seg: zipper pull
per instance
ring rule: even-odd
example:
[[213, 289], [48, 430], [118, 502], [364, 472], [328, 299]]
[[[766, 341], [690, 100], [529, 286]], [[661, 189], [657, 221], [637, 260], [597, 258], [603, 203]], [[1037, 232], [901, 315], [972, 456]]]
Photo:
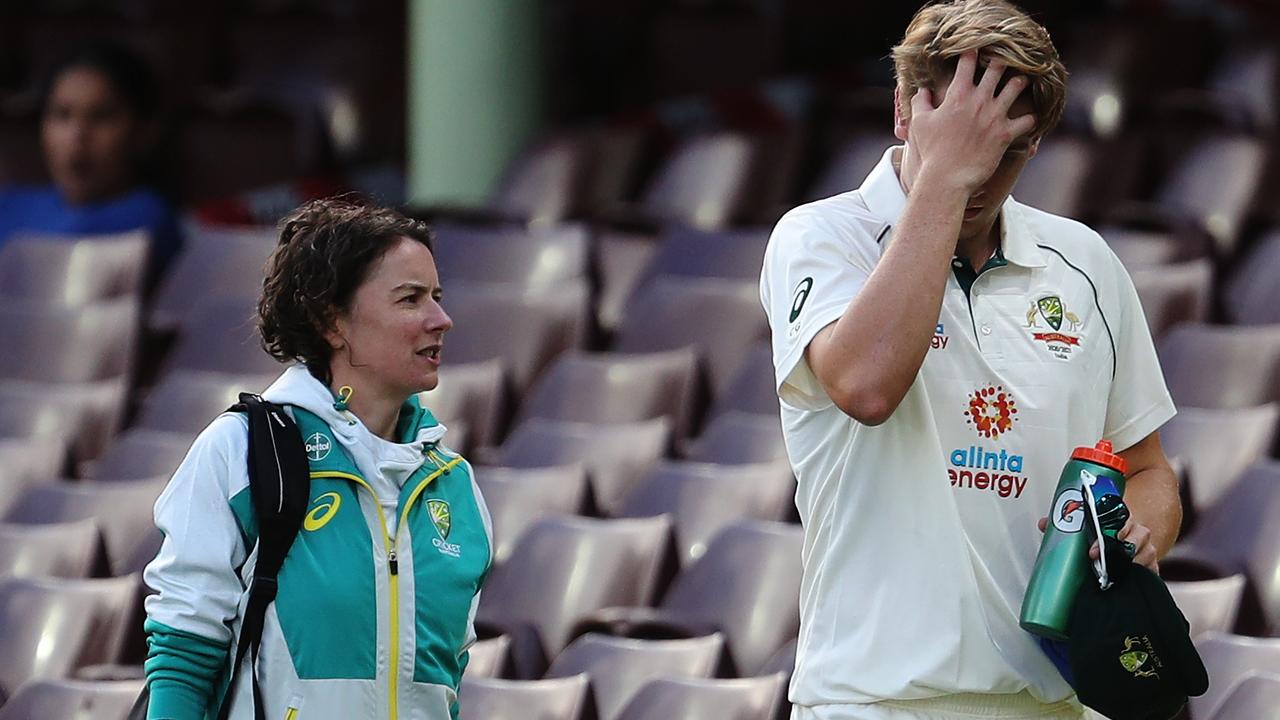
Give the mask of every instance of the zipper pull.
[[390, 572], [391, 575], [398, 575], [398, 559], [395, 550], [391, 550], [388, 556]]

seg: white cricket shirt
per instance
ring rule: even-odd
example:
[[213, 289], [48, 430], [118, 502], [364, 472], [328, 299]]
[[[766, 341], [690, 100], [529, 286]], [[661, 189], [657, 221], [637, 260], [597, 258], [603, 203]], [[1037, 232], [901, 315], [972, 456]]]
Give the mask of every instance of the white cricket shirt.
[[761, 280], [762, 300], [769, 322], [787, 451], [798, 481], [797, 503], [805, 530], [798, 657], [790, 692], [791, 701], [807, 706], [924, 698], [953, 693], [1017, 693], [1024, 689], [1048, 703], [1073, 694], [1031, 636], [1018, 627], [1018, 614], [1041, 538], [1036, 522], [1047, 514], [1060, 471], [1074, 448], [1108, 438], [1117, 449], [1127, 449], [1175, 415], [1135, 291], [1124, 268], [1099, 235], [1081, 224], [1022, 205], [1010, 197], [1001, 209], [1001, 251], [965, 292], [954, 271], [949, 277], [935, 334], [923, 368], [890, 419], [878, 426], [863, 426], [833, 404], [807, 365], [803, 351], [817, 332], [840, 317], [873, 271], [907, 201], [891, 163], [892, 147], [859, 189], [795, 208], [779, 220], [767, 248]]

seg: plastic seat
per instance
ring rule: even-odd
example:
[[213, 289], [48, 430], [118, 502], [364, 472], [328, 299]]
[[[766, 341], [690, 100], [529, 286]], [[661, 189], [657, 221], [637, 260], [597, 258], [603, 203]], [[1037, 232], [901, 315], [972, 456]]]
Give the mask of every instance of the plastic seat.
[[700, 436], [689, 442], [685, 456], [689, 460], [730, 465], [749, 463], [781, 463], [786, 467], [788, 459], [780, 420], [777, 415], [760, 415], [731, 411], [714, 417]]
[[857, 189], [880, 160], [888, 148], [902, 143], [889, 131], [874, 131], [857, 134], [847, 139], [833, 155], [820, 176], [805, 194], [805, 201], [817, 200]]
[[1204, 138], [1195, 143], [1170, 174], [1163, 186], [1157, 191], [1156, 202], [1161, 206], [1196, 219], [1210, 232], [1221, 254], [1228, 257], [1235, 250], [1240, 230], [1251, 204], [1263, 171], [1267, 148], [1262, 140], [1250, 136], [1223, 135]]
[[126, 576], [106, 579], [0, 578], [0, 697], [9, 697], [26, 682], [34, 679], [67, 677], [76, 668], [91, 664], [113, 662], [118, 659], [127, 630], [125, 623], [135, 608], [138, 577]]
[[1182, 322], [1202, 322], [1207, 319], [1211, 303], [1213, 268], [1212, 262], [1204, 258], [1171, 265], [1135, 269], [1130, 273], [1141, 302], [1142, 308], [1153, 338], [1159, 338], [1171, 327]]
[[518, 398], [551, 361], [564, 351], [581, 346], [587, 332], [588, 289], [584, 280], [569, 280], [557, 285], [555, 292], [525, 288], [508, 284], [474, 284], [455, 282], [445, 287], [443, 305], [453, 320], [455, 327], [444, 337], [443, 354], [445, 366], [451, 363], [472, 363], [496, 358], [501, 360], [514, 392]]
[[663, 455], [670, 442], [669, 423], [664, 417], [642, 422], [602, 424], [532, 420], [517, 427], [503, 444], [493, 452], [495, 463], [516, 467], [544, 467], [575, 463], [581, 464], [587, 470], [592, 502], [597, 510], [606, 515], [616, 510], [625, 494]]
[[[81, 383], [58, 383], [11, 381], [0, 381], [0, 425], [9, 425], [10, 431], [0, 431], [0, 437], [9, 435], [13, 442], [26, 445], [28, 452], [15, 463], [0, 464], [0, 474], [26, 468], [32, 478], [51, 478], [63, 474], [68, 454], [73, 464], [97, 456], [114, 435], [123, 419], [128, 378], [122, 376], [114, 379]], [[31, 412], [33, 417], [9, 424], [13, 416], [19, 416], [25, 411]], [[43, 416], [38, 429], [27, 423]], [[50, 418], [61, 424], [52, 428], [44, 422]], [[51, 407], [50, 415], [39, 408]]]
[[611, 634], [638, 637], [683, 637], [717, 631], [724, 634], [733, 668], [742, 676], [757, 674], [781, 646], [798, 634], [802, 531], [798, 526], [784, 523], [744, 520], [727, 527], [713, 539], [705, 554], [679, 575], [657, 609], [614, 607], [599, 611], [579, 624], [579, 631], [608, 630]]
[[746, 351], [727, 386], [714, 398], [710, 411], [712, 417], [732, 411], [779, 417], [780, 413], [779, 402], [775, 387], [772, 349], [768, 342], [761, 342]]
[[1234, 628], [1246, 582], [1244, 575], [1237, 574], [1223, 578], [1184, 582], [1171, 581], [1167, 583], [1168, 588], [1190, 626], [1190, 636], [1195, 637], [1203, 632], [1215, 631], [1229, 633]]
[[1209, 632], [1196, 638], [1195, 643], [1211, 679], [1210, 685], [1205, 695], [1189, 698], [1193, 718], [1218, 718], [1216, 711], [1237, 683], [1246, 677], [1250, 672], [1280, 668], [1280, 638], [1255, 638], [1216, 632]]
[[441, 223], [434, 226], [436, 237], [434, 256], [447, 300], [453, 282], [506, 284], [526, 288], [550, 289], [567, 280], [587, 277], [589, 241], [586, 227], [576, 224], [569, 224], [527, 229], [513, 226], [488, 227]]
[[1020, 202], [1041, 210], [1066, 217], [1079, 217], [1084, 211], [1085, 190], [1093, 165], [1094, 149], [1085, 139], [1058, 135], [1041, 141], [1035, 157], [1028, 162], [1013, 191], [1014, 197]]
[[1275, 268], [1280, 267], [1280, 229], [1276, 229], [1259, 239], [1254, 249], [1235, 269], [1228, 281], [1224, 296], [1226, 309], [1233, 322], [1241, 324], [1260, 325], [1280, 323], [1280, 285], [1274, 281]]
[[481, 598], [478, 618], [503, 629], [512, 637], [512, 653], [518, 677], [535, 677], [547, 658], [555, 658], [569, 640], [575, 623], [587, 615], [606, 606], [647, 604], [655, 594], [668, 542], [671, 521], [664, 517], [618, 520], [599, 520], [577, 517], [542, 519], [526, 532], [506, 563], [493, 569]]
[[1277, 424], [1280, 419], [1280, 405], [1270, 403], [1259, 407], [1221, 410], [1212, 410], [1189, 407], [1180, 408], [1177, 415], [1161, 428], [1160, 435], [1167, 456], [1180, 458], [1186, 469], [1186, 483], [1193, 511], [1199, 513], [1210, 507], [1240, 476], [1253, 463], [1266, 457], [1275, 444]]
[[1239, 626], [1242, 631], [1264, 634], [1280, 632], [1280, 524], [1274, 521], [1280, 514], [1280, 461], [1264, 461], [1250, 467], [1234, 485], [1223, 493], [1217, 503], [1200, 515], [1193, 530], [1177, 544], [1161, 563], [1162, 572], [1172, 579], [1194, 578], [1197, 570], [1207, 569], [1218, 577], [1241, 572], [1250, 580], [1241, 607]]
[[132, 480], [171, 476], [185, 457], [194, 439], [193, 434], [143, 429], [130, 429], [115, 438], [102, 455], [81, 469], [81, 477], [101, 481]]
[[696, 638], [669, 640], [642, 640], [613, 637], [591, 633], [578, 638], [557, 657], [547, 672], [547, 677], [563, 677], [586, 673], [591, 679], [591, 687], [599, 720], [615, 720], [640, 689], [661, 676], [712, 678], [717, 669], [723, 646], [723, 638], [718, 633]]
[[85, 409], [79, 401], [55, 395], [33, 392], [14, 396], [5, 392], [0, 384], [0, 488], [0, 514], [25, 486], [33, 482], [54, 479], [63, 473], [72, 441], [88, 424]]
[[702, 557], [712, 539], [723, 529], [743, 519], [785, 520], [796, 488], [788, 465], [774, 462], [749, 465], [725, 465], [690, 462], [663, 462], [641, 479], [625, 498], [617, 514], [621, 517], [642, 517], [670, 514], [673, 519], [676, 546], [682, 565], [688, 565]]
[[789, 677], [794, 672], [797, 651], [798, 639], [793, 638], [770, 657], [760, 670], [761, 674], [771, 674], [780, 671]]
[[138, 325], [138, 301], [131, 297], [76, 308], [54, 307], [24, 303], [0, 303], [0, 327], [5, 328], [8, 351], [0, 354], [0, 378], [51, 383], [82, 383], [120, 378], [131, 370]]
[[[437, 388], [419, 394], [420, 402], [439, 420], [444, 423], [453, 431], [455, 422], [465, 423], [470, 432], [470, 441], [479, 446], [490, 445], [501, 431], [502, 411], [504, 407], [504, 374], [501, 360], [493, 359], [469, 363], [445, 363], [439, 368]], [[456, 449], [465, 450], [451, 434], [447, 439]]]
[[1158, 345], [1162, 367], [1172, 396], [1178, 405], [1205, 408], [1244, 408], [1280, 400], [1280, 325], [1239, 327], [1196, 324], [1183, 324], [1170, 330]]
[[541, 419], [591, 423], [623, 423], [665, 417], [678, 433], [688, 427], [695, 366], [694, 353], [687, 348], [663, 352], [641, 353], [564, 353], [556, 360], [530, 389], [520, 409], [519, 420]]
[[765, 250], [771, 231], [768, 227], [739, 228], [718, 230], [705, 230], [682, 225], [667, 227], [659, 237], [656, 253], [645, 269], [644, 278], [639, 284], [644, 285], [646, 280], [661, 276], [677, 276], [689, 278], [716, 278], [749, 281], [758, 286]]
[[267, 259], [278, 243], [279, 231], [273, 226], [227, 229], [196, 226], [185, 239], [183, 250], [175, 260], [157, 291], [147, 325], [154, 330], [175, 330], [194, 309], [192, 298], [235, 297], [255, 300], [261, 293]]
[[1110, 225], [1099, 227], [1098, 231], [1125, 267], [1131, 272], [1146, 268], [1156, 268], [1193, 259], [1201, 255], [1199, 248], [1188, 247], [1186, 242], [1175, 233]]
[[168, 476], [145, 480], [134, 480], [105, 483], [45, 483], [28, 488], [3, 518], [6, 522], [22, 524], [57, 523], [93, 518], [101, 528], [112, 569], [117, 570], [139, 545], [147, 541], [154, 529], [153, 507], [168, 481]]
[[622, 230], [606, 230], [596, 234], [594, 253], [599, 286], [595, 304], [595, 320], [599, 327], [607, 333], [613, 332], [621, 322], [630, 297], [648, 276], [648, 269], [658, 256], [660, 247], [653, 237], [648, 234]]
[[475, 678], [499, 678], [503, 676], [506, 668], [511, 641], [509, 637], [502, 633], [493, 637], [478, 640], [472, 644], [468, 650], [468, 662], [463, 676], [468, 680]]
[[146, 232], [140, 230], [121, 234], [88, 237], [78, 236], [21, 236], [9, 239], [0, 249], [0, 297], [71, 306], [79, 306], [98, 301], [124, 296], [137, 296], [141, 290], [147, 263], [149, 238]]
[[487, 466], [476, 468], [476, 481], [480, 488], [491, 516], [494, 536], [493, 561], [495, 565], [505, 562], [520, 542], [526, 530], [542, 519], [554, 516], [576, 514], [586, 506], [587, 484], [585, 471], [578, 464], [554, 467], [538, 468], [522, 468]]
[[489, 205], [503, 216], [520, 219], [533, 225], [547, 225], [561, 221], [573, 214], [582, 205], [581, 190], [587, 164], [585, 138], [566, 134], [549, 138], [525, 151], [509, 165], [491, 196]]
[[538, 680], [506, 680], [471, 676], [469, 671], [462, 681], [459, 693], [460, 717], [488, 720], [579, 720], [588, 702], [588, 676], [584, 674]]
[[32, 720], [42, 718], [65, 720], [125, 720], [145, 682], [141, 680], [123, 680], [97, 681], [62, 679], [45, 679], [26, 683], [7, 703], [0, 707], [0, 720]]
[[754, 154], [752, 143], [746, 136], [735, 133], [718, 133], [691, 138], [678, 147], [664, 163], [645, 191], [640, 204], [643, 212], [662, 222], [683, 224], [708, 229], [720, 228], [728, 224], [741, 213], [746, 196], [747, 180]]
[[1280, 671], [1280, 666], [1268, 669], [1274, 672], [1258, 673], [1250, 673], [1232, 687], [1228, 695], [1218, 707], [1214, 716], [1218, 720], [1277, 720], [1280, 716]]
[[263, 349], [256, 324], [256, 299], [223, 297], [202, 300], [186, 319], [173, 349], [166, 361], [167, 373], [179, 369], [185, 370], [246, 375], [265, 375], [278, 374], [284, 366]]
[[714, 717], [718, 720], [773, 720], [783, 699], [786, 677], [781, 673], [757, 677], [734, 679], [714, 679], [663, 677], [650, 682], [637, 693], [619, 716], [619, 720], [701, 720]]
[[69, 522], [34, 525], [0, 523], [0, 576], [86, 578], [106, 569], [104, 552], [97, 523], [92, 518]]
[[744, 354], [756, 343], [768, 337], [768, 325], [760, 305], [758, 282], [715, 279], [698, 279], [675, 276], [661, 276], [654, 279], [629, 300], [622, 324], [618, 329], [614, 350], [626, 353], [650, 352], [692, 347], [696, 350], [710, 384], [711, 393], [719, 393], [728, 385]]
[[239, 392], [261, 392], [275, 380], [276, 375], [237, 375], [196, 371], [176, 370], [163, 376], [145, 398], [134, 428], [188, 434], [193, 437], [238, 400]]

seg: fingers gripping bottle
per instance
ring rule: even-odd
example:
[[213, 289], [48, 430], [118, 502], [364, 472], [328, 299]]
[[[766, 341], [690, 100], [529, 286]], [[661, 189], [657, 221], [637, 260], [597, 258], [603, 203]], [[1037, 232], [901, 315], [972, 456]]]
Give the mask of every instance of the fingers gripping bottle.
[[1114, 537], [1128, 518], [1128, 511], [1122, 502], [1127, 464], [1123, 458], [1113, 453], [1110, 441], [1102, 440], [1094, 447], [1077, 447], [1060, 475], [1043, 538], [1021, 609], [1020, 625], [1029, 632], [1055, 640], [1065, 640], [1072, 607], [1081, 583], [1090, 573], [1088, 555], [1091, 539], [1085, 531], [1087, 492], [1092, 494], [1104, 532]]

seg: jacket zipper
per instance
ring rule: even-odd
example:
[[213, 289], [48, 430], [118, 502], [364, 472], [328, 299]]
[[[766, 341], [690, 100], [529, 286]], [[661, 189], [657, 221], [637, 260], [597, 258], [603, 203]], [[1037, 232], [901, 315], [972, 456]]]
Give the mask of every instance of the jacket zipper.
[[[338, 471], [322, 471], [309, 474], [313, 478], [321, 477], [340, 478], [354, 482], [370, 494], [379, 518], [384, 547], [387, 553], [389, 576], [389, 589], [391, 650], [389, 666], [389, 720], [398, 720], [398, 703], [399, 625], [399, 570], [396, 549], [396, 538], [391, 536], [387, 529], [386, 517], [377, 494], [367, 482], [358, 476]], [[402, 511], [396, 534], [398, 535], [406, 520], [413, 503], [432, 481], [462, 462], [463, 457], [459, 456], [423, 479], [413, 490]]]

